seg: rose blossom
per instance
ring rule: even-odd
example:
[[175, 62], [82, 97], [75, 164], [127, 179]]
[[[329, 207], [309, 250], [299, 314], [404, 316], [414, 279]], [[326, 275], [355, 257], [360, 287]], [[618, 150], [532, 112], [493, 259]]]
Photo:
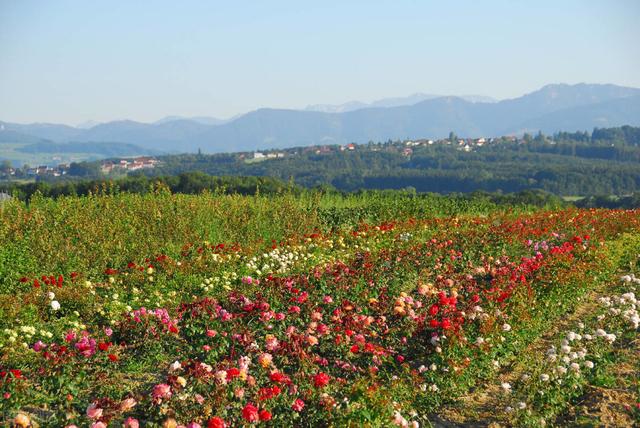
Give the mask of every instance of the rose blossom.
[[87, 407], [86, 412], [87, 417], [91, 419], [99, 419], [102, 415], [104, 410], [98, 407], [97, 408], [97, 403], [92, 403]]
[[304, 401], [299, 398], [297, 398], [292, 405], [292, 409], [297, 412], [301, 412], [305, 405]]
[[154, 400], [159, 400], [166, 399], [170, 398], [172, 394], [170, 385], [165, 384], [158, 384], [154, 386], [152, 394]]
[[242, 416], [246, 421], [251, 422], [257, 422], [259, 419], [259, 415], [257, 407], [250, 403], [249, 403], [243, 408], [242, 412]]
[[138, 420], [132, 417], [129, 417], [124, 421], [123, 428], [139, 428], [139, 424]]
[[226, 428], [226, 425], [223, 419], [219, 417], [215, 416], [209, 420], [207, 424], [207, 428]]
[[320, 372], [313, 377], [314, 386], [317, 388], [321, 388], [325, 386], [329, 383], [330, 377], [326, 373]]
[[119, 408], [121, 412], [125, 412], [132, 409], [137, 403], [135, 399], [131, 397], [125, 399], [119, 404]]

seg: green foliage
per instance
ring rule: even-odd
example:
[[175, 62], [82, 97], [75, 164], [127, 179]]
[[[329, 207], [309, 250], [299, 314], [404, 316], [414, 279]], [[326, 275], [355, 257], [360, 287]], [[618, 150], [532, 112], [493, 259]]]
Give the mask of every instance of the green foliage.
[[633, 194], [621, 197], [610, 195], [596, 195], [587, 197], [575, 202], [575, 205], [581, 208], [598, 208], [621, 209], [634, 209], [640, 207], [640, 192], [634, 192]]

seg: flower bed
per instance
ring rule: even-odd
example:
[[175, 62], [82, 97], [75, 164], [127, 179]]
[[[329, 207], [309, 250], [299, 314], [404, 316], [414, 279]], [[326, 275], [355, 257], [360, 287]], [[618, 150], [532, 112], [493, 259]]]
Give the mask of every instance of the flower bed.
[[105, 266], [102, 277], [86, 277], [82, 272], [62, 273], [23, 272], [14, 294], [2, 296], [4, 330], [0, 333], [2, 410], [20, 426], [33, 419], [45, 425], [204, 426], [272, 425], [311, 426], [354, 424], [417, 426], [444, 402], [464, 391], [503, 359], [514, 354], [574, 305], [580, 296], [615, 271], [619, 262], [607, 246], [623, 233], [638, 234], [640, 215], [631, 211], [585, 211], [567, 210], [532, 214], [397, 221], [323, 233], [294, 236], [280, 242], [271, 242], [259, 251], [228, 243], [192, 243], [184, 246], [179, 256], [154, 255], [119, 266]]

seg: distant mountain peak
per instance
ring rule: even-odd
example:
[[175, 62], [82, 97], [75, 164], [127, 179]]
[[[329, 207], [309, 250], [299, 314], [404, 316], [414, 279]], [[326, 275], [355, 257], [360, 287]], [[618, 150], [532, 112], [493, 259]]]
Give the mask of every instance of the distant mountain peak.
[[548, 84], [539, 89], [524, 95], [527, 96], [537, 94], [557, 94], [558, 92], [567, 93], [567, 94], [572, 93], [578, 95], [588, 95], [609, 96], [617, 98], [619, 97], [636, 95], [640, 90], [637, 88], [627, 87], [610, 84], [593, 84], [581, 82], [576, 84], [558, 83]]
[[[433, 94], [427, 94], [418, 92], [404, 97], [393, 97], [380, 99], [369, 103], [358, 101], [352, 101], [337, 105], [327, 104], [317, 104], [308, 106], [303, 110], [310, 111], [315, 111], [329, 113], [342, 113], [367, 108], [384, 108], [406, 106], [413, 105], [424, 101], [448, 96], [437, 95]], [[480, 95], [462, 95], [456, 97], [472, 103], [493, 103], [498, 101], [491, 97]]]
[[185, 120], [194, 122], [205, 125], [218, 125], [227, 122], [226, 120], [220, 119], [213, 117], [202, 116], [188, 117], [174, 115], [170, 115], [156, 121], [152, 124], [160, 124], [172, 122]]
[[102, 123], [97, 121], [91, 120], [89, 120], [76, 125], [76, 128], [81, 129], [89, 129]]

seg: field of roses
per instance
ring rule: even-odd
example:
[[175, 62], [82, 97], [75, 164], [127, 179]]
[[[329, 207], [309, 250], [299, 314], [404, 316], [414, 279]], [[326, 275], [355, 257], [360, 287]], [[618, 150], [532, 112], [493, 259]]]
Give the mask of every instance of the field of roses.
[[[311, 197], [275, 196], [171, 195], [162, 192], [154, 195], [108, 195], [8, 203], [0, 209], [0, 416], [4, 424], [17, 426], [90, 427], [381, 426], [429, 426], [429, 417], [492, 375], [501, 362], [517, 357], [533, 341], [575, 308], [590, 290], [619, 276], [619, 271], [634, 268], [640, 249], [640, 212], [607, 210], [532, 210], [525, 207], [496, 207], [480, 203], [454, 207], [446, 199], [418, 201], [405, 197], [324, 199]], [[524, 411], [529, 403], [516, 400], [513, 412]]]

